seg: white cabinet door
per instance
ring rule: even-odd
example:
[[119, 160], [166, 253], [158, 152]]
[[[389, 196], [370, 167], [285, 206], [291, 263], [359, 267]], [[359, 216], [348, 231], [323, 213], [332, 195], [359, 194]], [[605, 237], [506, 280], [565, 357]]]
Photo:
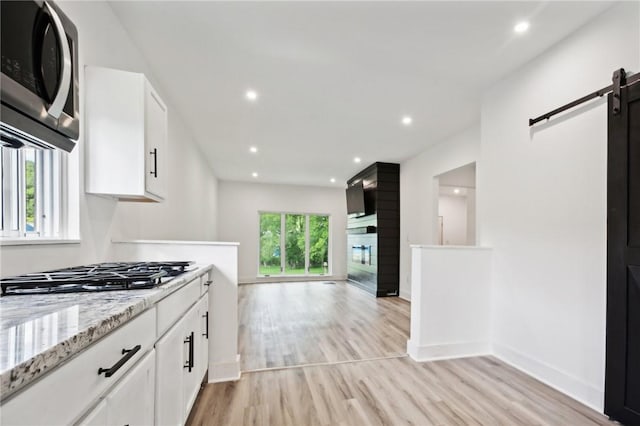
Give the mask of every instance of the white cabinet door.
[[185, 344], [185, 365], [191, 361], [191, 368], [185, 368], [183, 371], [184, 376], [183, 381], [184, 403], [183, 407], [184, 419], [187, 418], [191, 408], [196, 399], [202, 377], [199, 377], [200, 366], [207, 361], [200, 359], [201, 333], [201, 320], [198, 309], [199, 302], [191, 308], [185, 316], [187, 324], [187, 335], [189, 339], [193, 339], [193, 346], [190, 350], [189, 344]]
[[208, 368], [209, 337], [209, 332], [210, 328], [208, 324], [209, 317], [208, 308], [208, 293], [206, 293], [200, 300], [198, 304], [198, 309], [200, 321], [199, 339], [198, 348], [199, 348], [198, 357], [200, 361], [197, 366], [198, 370], [197, 374], [200, 381], [202, 380]]
[[107, 401], [103, 399], [91, 412], [78, 423], [78, 426], [103, 426], [108, 424], [108, 418]]
[[154, 424], [154, 401], [155, 379], [155, 351], [151, 350], [120, 382], [106, 397], [108, 417], [108, 424], [112, 425], [146, 426]]
[[86, 156], [85, 191], [89, 193], [109, 195], [124, 201], [162, 201], [166, 194], [167, 172], [166, 164], [168, 132], [167, 122], [168, 114], [166, 106], [143, 74], [100, 67], [88, 66], [85, 71], [86, 101], [85, 134]]
[[206, 311], [209, 297], [205, 295], [198, 300], [184, 315], [156, 344], [156, 425], [174, 425], [183, 424], [186, 420], [197, 396], [203, 377], [208, 365], [208, 341], [206, 337]]
[[165, 198], [165, 185], [167, 181], [166, 177], [168, 171], [166, 166], [167, 150], [167, 108], [154, 90], [148, 83], [145, 86], [145, 187], [146, 191], [160, 197]]
[[185, 341], [187, 330], [185, 317], [170, 329], [156, 344], [156, 398], [155, 402], [156, 424], [161, 425], [180, 425], [184, 422], [183, 381], [185, 361], [185, 349], [188, 345]]

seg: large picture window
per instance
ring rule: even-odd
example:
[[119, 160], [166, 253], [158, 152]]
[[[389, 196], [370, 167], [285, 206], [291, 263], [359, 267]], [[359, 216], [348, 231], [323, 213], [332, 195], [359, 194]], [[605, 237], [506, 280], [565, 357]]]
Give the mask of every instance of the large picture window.
[[60, 233], [61, 218], [61, 189], [62, 185], [61, 154], [55, 150], [27, 149], [14, 149], [3, 147], [0, 150], [0, 173], [1, 179], [0, 192], [0, 234], [2, 238], [58, 237]]
[[259, 275], [267, 276], [290, 275], [294, 276], [307, 275], [329, 275], [329, 215], [277, 213], [260, 213], [260, 244]]

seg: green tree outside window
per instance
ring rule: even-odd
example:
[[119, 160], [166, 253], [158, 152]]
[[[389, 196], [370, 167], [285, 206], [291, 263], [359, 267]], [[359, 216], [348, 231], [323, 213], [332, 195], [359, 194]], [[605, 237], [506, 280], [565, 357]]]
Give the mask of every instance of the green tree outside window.
[[[259, 275], [306, 275], [305, 262], [307, 242], [306, 224], [308, 215], [309, 233], [308, 252], [309, 262], [308, 274], [328, 274], [329, 226], [329, 216], [323, 215], [260, 213], [260, 252]], [[282, 249], [284, 249], [284, 272], [281, 268]], [[281, 236], [284, 232], [284, 244], [281, 248]], [[281, 229], [282, 218], [283, 214], [285, 228]]]

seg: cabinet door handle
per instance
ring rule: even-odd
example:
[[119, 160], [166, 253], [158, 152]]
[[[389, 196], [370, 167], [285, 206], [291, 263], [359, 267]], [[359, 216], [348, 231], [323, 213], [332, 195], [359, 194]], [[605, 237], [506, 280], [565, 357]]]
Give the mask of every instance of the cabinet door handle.
[[153, 151], [150, 152], [150, 155], [153, 155], [154, 159], [154, 167], [153, 171], [150, 172], [150, 174], [157, 178], [158, 174], [157, 154], [157, 148], [154, 148]]
[[141, 349], [141, 345], [137, 345], [131, 349], [122, 349], [122, 353], [124, 356], [115, 364], [110, 368], [99, 368], [98, 373], [99, 375], [105, 372], [105, 377], [110, 377], [114, 374], [130, 359]]
[[188, 343], [189, 344], [188, 355], [188, 359], [184, 366], [184, 368], [188, 368], [188, 371], [191, 372], [193, 368], [194, 364], [194, 332], [191, 332], [189, 336], [184, 340], [184, 343]]
[[204, 335], [208, 340], [209, 328], [209, 312], [207, 311], [203, 316], [204, 319], [205, 317], [205, 333], [203, 333], [203, 337]]
[[208, 280], [203, 284], [208, 287], [209, 286], [214, 282], [212, 280]]

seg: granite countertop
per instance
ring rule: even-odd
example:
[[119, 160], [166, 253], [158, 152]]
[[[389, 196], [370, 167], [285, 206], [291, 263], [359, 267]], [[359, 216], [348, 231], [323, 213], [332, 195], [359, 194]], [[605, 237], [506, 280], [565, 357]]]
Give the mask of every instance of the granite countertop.
[[153, 289], [59, 294], [22, 295], [0, 297], [0, 400], [4, 400], [17, 391], [61, 364], [99, 339], [151, 307], [159, 301], [211, 269], [212, 265], [195, 265], [193, 269]]

